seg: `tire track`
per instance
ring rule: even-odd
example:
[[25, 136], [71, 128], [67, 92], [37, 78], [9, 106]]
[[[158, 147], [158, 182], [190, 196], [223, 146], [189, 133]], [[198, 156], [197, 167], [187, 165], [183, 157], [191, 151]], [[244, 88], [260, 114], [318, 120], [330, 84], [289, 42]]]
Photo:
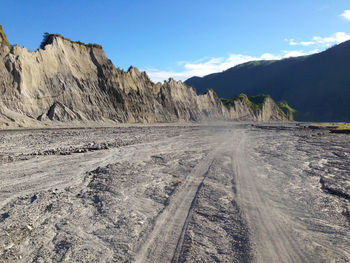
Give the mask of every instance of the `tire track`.
[[307, 256], [300, 248], [296, 241], [289, 237], [290, 233], [288, 227], [284, 224], [280, 214], [273, 208], [273, 204], [265, 197], [254, 179], [256, 174], [248, 162], [248, 157], [244, 150], [247, 145], [245, 144], [246, 138], [245, 134], [241, 133], [239, 142], [234, 143], [236, 151], [233, 152], [232, 164], [233, 170], [236, 175], [238, 188], [238, 198], [240, 203], [243, 204], [253, 234], [252, 241], [255, 242], [255, 254], [257, 262], [309, 262]]
[[176, 262], [182, 245], [183, 239], [195, 200], [198, 193], [216, 155], [220, 148], [219, 146], [216, 150], [199, 164], [197, 166], [192, 174], [187, 177], [185, 182], [177, 193], [172, 198], [167, 208], [159, 215], [152, 231], [146, 240], [137, 251], [134, 261], [138, 263], [150, 262], [154, 263], [159, 262]]
[[172, 262], [222, 262], [235, 263], [251, 262], [252, 258], [251, 247], [249, 237], [249, 231], [243, 214], [236, 201], [234, 189], [234, 177], [230, 168], [230, 155], [232, 149], [226, 150], [214, 159], [206, 177], [198, 191], [193, 203], [188, 219], [186, 222], [183, 233], [183, 239], [179, 239], [179, 243]]
[[233, 141], [236, 150], [233, 153], [232, 166], [237, 179], [238, 200], [244, 211], [247, 216], [252, 235], [251, 239], [255, 245], [255, 262], [325, 262], [321, 254], [315, 254], [314, 247], [309, 247], [301, 237], [296, 232], [296, 228], [306, 232], [305, 226], [300, 225], [289, 215], [287, 211], [282, 210], [277, 204], [284, 204], [284, 200], [270, 199], [268, 192], [270, 189], [278, 192], [278, 186], [274, 185], [270, 180], [262, 181], [257, 177], [258, 171], [255, 163], [251, 163], [246, 149], [249, 149], [250, 145], [254, 143], [254, 138], [249, 137], [249, 144], [246, 133], [240, 133], [239, 137], [239, 141]]
[[197, 201], [198, 195], [208, 174], [210, 170], [214, 160], [212, 160], [211, 164], [210, 164], [208, 169], [203, 178], [202, 181], [198, 187], [195, 195], [193, 199], [187, 216], [181, 232], [180, 237], [179, 239], [173, 255], [173, 257], [171, 261], [172, 263], [176, 263], [179, 262], [179, 258], [180, 256], [183, 252], [184, 246], [183, 248], [185, 234], [188, 228], [189, 220], [190, 222], [193, 213], [193, 209], [195, 206]]

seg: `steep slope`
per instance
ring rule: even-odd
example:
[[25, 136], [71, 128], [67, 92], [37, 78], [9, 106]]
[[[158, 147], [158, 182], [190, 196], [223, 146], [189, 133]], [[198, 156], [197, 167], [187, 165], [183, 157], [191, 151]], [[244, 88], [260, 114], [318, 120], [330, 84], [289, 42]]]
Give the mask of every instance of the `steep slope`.
[[7, 39], [6, 35], [3, 30], [2, 26], [0, 24], [0, 44], [6, 45], [8, 46], [10, 45]]
[[[150, 80], [145, 72], [139, 72], [137, 68], [132, 67], [126, 72], [116, 68], [106, 56], [101, 46], [94, 44], [84, 44], [80, 42], [74, 42], [55, 34], [47, 34], [39, 50], [32, 52], [18, 46], [0, 45], [0, 127], [19, 126], [29, 127], [47, 125], [55, 125], [59, 123], [112, 123], [127, 122], [131, 123], [140, 122], [146, 123], [157, 122], [198, 121], [212, 119], [225, 119], [232, 118], [232, 114], [226, 109], [212, 90], [202, 95], [197, 95], [194, 89], [172, 79], [167, 82], [154, 84]], [[278, 120], [286, 120], [285, 116], [277, 116]], [[263, 120], [270, 121], [268, 115]]]
[[293, 120], [293, 116], [288, 111], [284, 112], [282, 107], [275, 103], [272, 98], [268, 95], [262, 95], [249, 97], [245, 94], [240, 94], [234, 98], [228, 99], [221, 99], [224, 105], [226, 106], [230, 113], [230, 117], [234, 119], [238, 119], [256, 121], [261, 121], [263, 122], [267, 120], [273, 121], [273, 120], [277, 121], [284, 117], [288, 118], [288, 120]]
[[345, 121], [350, 120], [350, 40], [320, 53], [308, 56], [272, 61], [254, 61], [239, 65], [220, 73], [211, 74], [201, 78], [195, 77], [188, 79], [185, 83], [194, 87], [200, 93], [209, 88], [213, 88], [217, 92], [220, 97], [231, 97], [243, 92], [250, 96], [263, 93], [268, 94], [277, 101], [281, 100], [285, 100], [298, 110], [296, 117], [299, 120], [324, 121]]

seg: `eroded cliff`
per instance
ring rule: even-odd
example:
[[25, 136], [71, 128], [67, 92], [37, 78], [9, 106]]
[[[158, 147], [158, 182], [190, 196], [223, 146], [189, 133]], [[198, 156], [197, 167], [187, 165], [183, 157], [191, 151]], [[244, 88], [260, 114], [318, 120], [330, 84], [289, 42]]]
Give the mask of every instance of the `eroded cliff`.
[[224, 99], [222, 98], [221, 100], [228, 110], [230, 119], [243, 120], [255, 121], [262, 122], [275, 121], [288, 120], [292, 121], [295, 110], [290, 107], [287, 102], [283, 101], [276, 104], [274, 100], [268, 95], [261, 95], [249, 97], [245, 94], [240, 94], [234, 98]]
[[102, 48], [97, 45], [86, 45], [80, 42], [74, 42], [57, 35], [47, 35], [43, 46], [36, 51], [29, 51], [25, 48], [0, 44], [0, 128], [21, 126], [26, 127], [51, 126], [59, 124], [76, 123], [86, 124], [91, 123], [99, 123], [110, 124], [123, 122], [134, 123], [170, 122], [185, 121], [198, 121], [212, 119], [240, 119], [264, 121], [277, 120], [287, 120], [286, 116], [274, 110], [276, 105], [273, 101], [267, 102], [262, 111], [257, 112], [243, 102], [235, 108], [227, 109], [212, 90], [203, 95], [197, 95], [195, 90], [179, 81], [171, 79], [167, 82], [154, 84], [145, 73], [131, 66], [127, 72], [117, 69], [106, 56]]

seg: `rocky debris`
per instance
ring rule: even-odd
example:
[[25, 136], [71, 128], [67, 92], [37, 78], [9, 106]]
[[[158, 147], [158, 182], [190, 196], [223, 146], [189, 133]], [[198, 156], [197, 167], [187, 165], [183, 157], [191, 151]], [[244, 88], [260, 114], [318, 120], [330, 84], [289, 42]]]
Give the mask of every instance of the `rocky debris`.
[[[222, 123], [214, 125], [157, 125], [143, 126], [127, 125], [117, 128], [22, 130], [0, 132], [0, 152], [13, 156], [63, 147], [67, 149], [79, 149], [106, 145], [119, 139], [126, 145], [115, 149], [91, 150], [85, 154], [73, 153], [69, 155], [41, 155], [29, 160], [0, 164], [0, 261], [9, 262], [134, 262], [143, 244], [158, 240], [156, 247], [148, 246], [150, 253], [141, 254], [143, 262], [155, 262], [163, 255], [174, 256], [173, 262], [196, 262], [200, 261], [219, 262], [249, 262], [260, 259], [264, 262], [276, 262], [268, 257], [272, 251], [281, 258], [301, 259], [312, 262], [349, 262], [350, 239], [349, 234], [350, 213], [349, 200], [323, 189], [320, 183], [321, 177], [326, 187], [331, 187], [342, 193], [347, 193], [350, 150], [348, 136], [328, 133], [317, 135], [318, 131], [300, 128], [289, 122], [285, 127], [280, 124], [262, 126], [264, 130], [248, 124]], [[186, 193], [193, 188], [195, 196], [184, 203]], [[251, 178], [249, 187], [242, 187], [242, 179]], [[160, 247], [165, 248], [158, 253], [152, 253]], [[252, 196], [257, 198], [254, 203], [249, 201]], [[186, 203], [190, 209], [180, 209]], [[169, 249], [169, 243], [174, 243], [174, 249]], [[157, 236], [160, 224], [163, 231]]]
[[[340, 178], [335, 179], [333, 178], [320, 178], [321, 189], [329, 193], [345, 199], [350, 200], [350, 184], [346, 183], [346, 185], [341, 185], [339, 184], [339, 180]], [[346, 178], [341, 178], [343, 182], [347, 182]]]
[[196, 198], [193, 203], [191, 212], [185, 229], [183, 241], [178, 246], [178, 255], [174, 258], [173, 262], [251, 262], [253, 258], [252, 249], [249, 238], [248, 227], [243, 213], [235, 200], [234, 189], [235, 180], [231, 168], [222, 165], [229, 156], [222, 156], [220, 160], [214, 160], [205, 179], [201, 185]]
[[[287, 236], [291, 240], [303, 245], [299, 252], [303, 253], [300, 261], [321, 262], [328, 262], [334, 260], [338, 262], [349, 262], [349, 218], [348, 214], [349, 208], [349, 200], [341, 196], [348, 193], [349, 185], [349, 178], [348, 173], [350, 165], [348, 157], [339, 157], [333, 152], [349, 154], [349, 141], [346, 135], [336, 135], [328, 132], [320, 134], [320, 130], [314, 130], [298, 126], [294, 129], [284, 129], [282, 125], [277, 125], [272, 129], [257, 129], [255, 135], [258, 140], [249, 139], [246, 148], [253, 160], [259, 160], [254, 166], [256, 173], [254, 183], [265, 198], [264, 200], [271, 209], [270, 214], [277, 210], [282, 212], [281, 217], [281, 226], [283, 230], [288, 226], [292, 229]], [[318, 247], [312, 248], [313, 240], [317, 240]], [[308, 233], [298, 230], [302, 224]], [[332, 194], [327, 187], [338, 192]], [[288, 244], [289, 247], [298, 247], [292, 244]], [[275, 226], [277, 232], [282, 229]], [[294, 124], [288, 124], [290, 128]], [[259, 223], [255, 222], [255, 226]]]
[[176, 129], [172, 132], [163, 133], [167, 126], [159, 126], [159, 133], [150, 133], [150, 127], [121, 127], [117, 129], [111, 128], [89, 129], [80, 128], [70, 129], [45, 130], [11, 131], [2, 131], [0, 135], [0, 164], [26, 160], [42, 156], [59, 155], [66, 155], [79, 154], [96, 151], [111, 149], [153, 140], [156, 136], [160, 139], [166, 137], [178, 136], [180, 131]]
[[307, 152], [311, 160], [307, 165], [305, 172], [312, 176], [319, 177], [319, 182], [321, 190], [345, 199], [350, 199], [350, 184], [348, 179], [349, 175], [350, 159], [349, 161], [350, 152], [348, 142], [346, 135], [329, 133], [329, 129], [334, 126], [297, 125], [296, 127], [291, 123], [289, 127], [285, 125], [281, 126], [277, 124], [273, 126], [267, 125], [254, 125], [255, 128], [279, 131], [288, 131], [292, 133], [297, 134], [300, 139], [300, 143], [296, 146], [299, 151]]
[[[181, 184], [172, 184], [177, 180], [186, 181], [187, 176], [209, 150], [209, 145], [197, 151], [192, 147], [200, 147], [191, 138], [185, 139], [185, 147], [180, 147], [178, 140], [160, 143], [161, 138], [177, 138], [178, 133], [186, 134], [193, 128], [177, 127], [166, 128], [158, 127], [100, 129], [108, 140], [108, 132], [113, 136], [123, 135], [125, 131], [125, 145], [121, 149], [126, 148], [129, 136], [139, 135], [144, 142], [149, 142], [142, 145], [134, 144], [130, 149], [126, 149], [118, 156], [114, 156], [114, 161], [105, 166], [98, 167], [83, 174], [84, 179], [77, 184], [72, 183], [63, 189], [55, 183], [49, 189], [38, 191], [15, 198], [0, 208], [0, 258], [8, 262], [60, 262], [81, 260], [91, 262], [130, 262], [139, 245], [147, 236], [159, 214], [170, 203], [169, 198], [174, 195]], [[37, 135], [48, 137], [50, 134], [61, 133], [67, 137], [68, 130], [49, 130]], [[70, 142], [78, 142], [82, 140], [79, 136], [84, 135], [84, 131], [75, 130], [75, 136]], [[99, 136], [99, 131], [89, 129], [89, 133], [95, 133]], [[163, 161], [159, 163], [154, 161], [159, 156]], [[154, 144], [149, 144], [150, 140], [158, 146], [153, 148]], [[42, 156], [43, 160], [50, 156]], [[81, 162], [85, 160], [82, 155]], [[159, 151], [153, 150], [160, 147]], [[128, 158], [123, 157], [130, 154]]]
[[72, 121], [78, 119], [78, 120], [82, 120], [80, 116], [79, 115], [75, 113], [64, 105], [59, 102], [55, 102], [50, 108], [47, 113], [42, 115], [38, 117], [38, 120], [42, 121], [46, 120], [57, 121]]
[[[349, 177], [350, 157], [350, 147], [347, 135], [330, 133], [328, 129], [332, 126], [313, 126], [301, 124], [297, 125], [291, 124], [288, 126], [277, 124], [273, 126], [267, 125], [253, 125], [255, 127], [276, 132], [276, 139], [279, 133], [286, 133], [283, 135], [288, 137], [297, 136], [298, 140], [295, 142], [290, 142], [293, 146], [285, 144], [280, 146], [286, 152], [278, 158], [291, 159], [293, 155], [297, 159], [299, 159], [302, 166], [303, 172], [308, 178], [315, 178], [315, 185], [312, 187], [316, 187], [322, 192], [327, 194], [327, 199], [337, 198], [339, 209], [343, 211], [342, 214], [350, 220], [347, 203], [350, 198], [350, 182]], [[269, 156], [271, 156], [272, 150], [267, 148], [258, 150]], [[333, 211], [326, 209], [324, 211], [326, 215], [336, 217], [340, 214], [335, 215]], [[277, 148], [278, 142], [274, 141], [276, 145], [271, 145], [273, 149]], [[319, 202], [326, 202], [320, 198]]]
[[269, 121], [279, 120], [286, 121], [287, 117], [275, 110], [276, 104], [268, 100], [261, 111], [257, 112], [251, 111], [247, 105], [242, 103], [235, 109], [227, 110], [212, 90], [202, 95], [197, 95], [195, 90], [181, 82], [171, 79], [163, 83], [153, 84], [145, 72], [141, 72], [133, 66], [126, 72], [115, 67], [100, 47], [73, 42], [58, 35], [52, 35], [42, 48], [35, 51], [29, 51], [25, 48], [0, 44], [0, 91], [2, 95], [0, 99], [0, 128], [17, 127], [33, 127], [54, 126], [58, 123], [68, 124], [74, 122], [86, 125], [93, 123], [106, 123], [112, 125], [119, 123], [145, 123], [211, 120], [225, 119]]

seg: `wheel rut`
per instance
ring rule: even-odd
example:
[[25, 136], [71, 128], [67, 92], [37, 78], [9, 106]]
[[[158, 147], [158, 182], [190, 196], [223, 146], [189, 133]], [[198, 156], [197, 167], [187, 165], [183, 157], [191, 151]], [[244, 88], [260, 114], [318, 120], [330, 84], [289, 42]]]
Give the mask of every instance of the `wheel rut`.
[[[237, 147], [233, 157], [232, 166], [237, 179], [238, 195], [238, 200], [245, 212], [248, 218], [249, 225], [251, 229], [251, 238], [254, 243], [255, 262], [316, 262], [309, 255], [301, 245], [296, 237], [288, 215], [275, 206], [275, 202], [269, 198], [267, 190], [261, 185], [257, 179], [257, 174], [256, 165], [252, 165], [246, 151], [247, 146], [246, 135], [242, 133], [240, 137], [240, 141], [232, 143]], [[275, 185], [268, 185], [272, 189]]]
[[180, 190], [173, 196], [168, 205], [160, 215], [159, 215], [152, 231], [145, 242], [139, 248], [134, 258], [134, 262], [176, 262], [180, 253], [185, 233], [192, 209], [199, 191], [207, 175], [217, 151], [210, 155], [197, 165], [193, 173], [187, 177]]
[[190, 222], [193, 211], [194, 206], [195, 207], [199, 192], [200, 191], [207, 176], [213, 163], [213, 159], [209, 167], [197, 189], [196, 193], [193, 199], [185, 221], [176, 247], [174, 252], [173, 257], [171, 261], [172, 263], [176, 263], [179, 262], [179, 258], [183, 252], [184, 246], [183, 247], [184, 244], [185, 234], [188, 228], [189, 220]]

